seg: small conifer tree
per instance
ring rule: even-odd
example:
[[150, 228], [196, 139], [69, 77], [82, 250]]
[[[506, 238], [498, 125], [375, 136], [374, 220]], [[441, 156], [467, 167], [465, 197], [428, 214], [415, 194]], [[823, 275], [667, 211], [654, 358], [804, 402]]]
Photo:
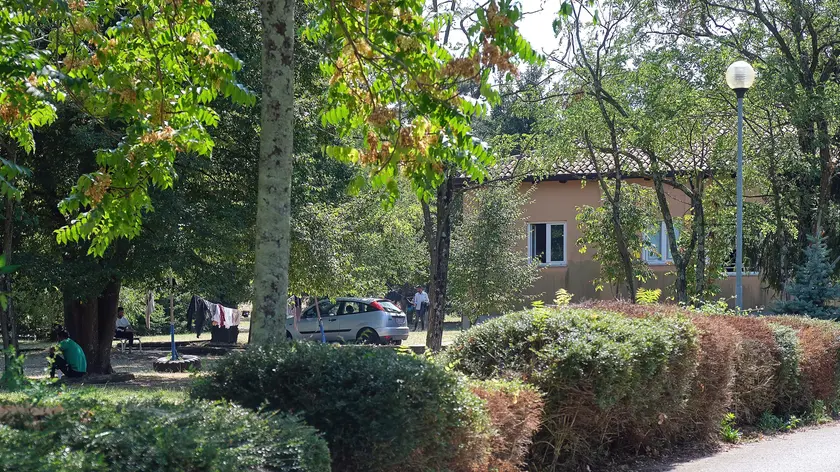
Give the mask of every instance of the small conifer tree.
[[834, 271], [838, 260], [831, 261], [825, 237], [810, 236], [808, 246], [804, 251], [805, 261], [797, 270], [793, 282], [787, 285], [786, 290], [794, 298], [789, 301], [781, 302], [775, 310], [779, 312], [805, 315], [817, 318], [830, 319], [836, 319], [840, 313], [839, 307], [827, 306], [827, 302], [840, 299], [840, 288], [833, 279]]

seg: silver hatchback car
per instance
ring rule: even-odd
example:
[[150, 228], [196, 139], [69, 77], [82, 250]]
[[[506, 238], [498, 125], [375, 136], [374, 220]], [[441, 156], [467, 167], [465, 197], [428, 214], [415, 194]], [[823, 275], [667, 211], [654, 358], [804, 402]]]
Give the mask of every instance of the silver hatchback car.
[[[371, 344], [400, 344], [404, 340], [408, 339], [409, 333], [405, 314], [389, 300], [373, 298], [339, 298], [334, 301], [320, 300], [319, 307], [324, 329], [324, 334], [328, 342], [355, 342]], [[287, 337], [298, 340], [321, 340], [321, 333], [318, 323], [318, 313], [314, 304], [302, 312], [300, 319], [296, 322], [293, 317], [287, 317]]]

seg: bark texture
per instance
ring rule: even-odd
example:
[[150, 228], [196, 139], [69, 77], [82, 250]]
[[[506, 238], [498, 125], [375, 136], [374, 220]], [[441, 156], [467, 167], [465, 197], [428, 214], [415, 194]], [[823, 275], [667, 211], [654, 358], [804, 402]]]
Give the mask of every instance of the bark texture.
[[111, 352], [114, 335], [116, 315], [119, 302], [121, 283], [118, 279], [112, 279], [105, 286], [99, 295], [80, 300], [76, 299], [73, 295], [67, 292], [64, 293], [64, 324], [69, 333], [71, 338], [81, 346], [87, 359], [88, 373], [93, 374], [109, 374], [114, 372], [111, 363]]
[[428, 315], [426, 347], [434, 352], [439, 351], [442, 346], [443, 325], [446, 313], [448, 275], [452, 225], [451, 218], [451, 211], [454, 198], [454, 179], [450, 174], [438, 189], [436, 203], [436, 217], [433, 222], [427, 205], [424, 203], [424, 213], [426, 230], [431, 258], [430, 271], [431, 278], [429, 287], [430, 305]]
[[263, 36], [262, 67], [262, 96], [261, 133], [256, 230], [256, 260], [254, 284], [253, 331], [252, 341], [258, 344], [267, 344], [285, 340], [285, 323], [290, 243], [290, 197], [293, 149], [294, 111], [294, 70], [293, 66], [295, 29], [294, 22], [295, 0], [262, 0], [261, 5]]

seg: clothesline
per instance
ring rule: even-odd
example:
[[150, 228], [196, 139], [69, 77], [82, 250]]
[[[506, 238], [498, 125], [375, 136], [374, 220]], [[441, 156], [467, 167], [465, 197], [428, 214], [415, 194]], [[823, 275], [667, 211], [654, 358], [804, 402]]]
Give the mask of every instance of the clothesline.
[[206, 326], [208, 319], [211, 325], [223, 328], [230, 328], [239, 325], [241, 320], [241, 312], [237, 309], [223, 306], [223, 305], [210, 302], [198, 296], [193, 296], [187, 311], [187, 326], [199, 336]]

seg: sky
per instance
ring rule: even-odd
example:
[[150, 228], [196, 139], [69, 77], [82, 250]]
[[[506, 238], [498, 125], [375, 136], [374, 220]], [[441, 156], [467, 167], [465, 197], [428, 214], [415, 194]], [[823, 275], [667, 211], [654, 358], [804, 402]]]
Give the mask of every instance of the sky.
[[560, 8], [561, 0], [520, 0], [523, 10], [526, 14], [520, 22], [520, 31], [523, 35], [537, 52], [549, 53], [557, 48], [558, 41], [554, 36], [552, 25], [553, 21], [557, 16]]

